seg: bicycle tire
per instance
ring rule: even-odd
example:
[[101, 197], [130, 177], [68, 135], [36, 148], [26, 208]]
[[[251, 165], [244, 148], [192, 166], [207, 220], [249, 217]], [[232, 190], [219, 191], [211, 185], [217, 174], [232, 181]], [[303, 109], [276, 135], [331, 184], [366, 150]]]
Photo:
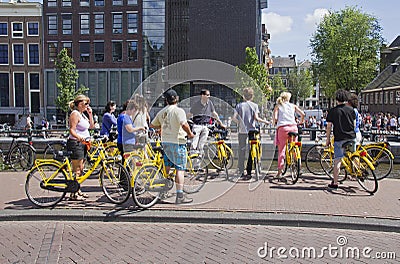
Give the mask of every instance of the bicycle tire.
[[65, 196], [67, 192], [62, 192], [45, 189], [41, 187], [42, 178], [45, 177], [47, 180], [53, 173], [57, 172], [53, 179], [58, 180], [66, 180], [67, 178], [66, 172], [62, 170], [57, 166], [53, 164], [41, 164], [36, 167], [28, 173], [27, 178], [25, 184], [25, 192], [29, 200], [35, 205], [39, 207], [50, 207], [54, 206], [60, 202]]
[[[323, 169], [325, 173], [329, 178], [331, 180], [333, 180], [333, 170], [334, 158], [333, 154], [329, 151], [325, 151], [321, 154], [321, 158], [320, 160], [321, 166]], [[347, 173], [343, 165], [342, 167], [341, 165], [338, 176], [338, 181], [339, 183], [343, 183], [346, 179], [347, 177]]]
[[24, 143], [19, 143], [13, 147], [10, 153], [9, 159], [10, 165], [15, 171], [19, 171], [28, 170], [33, 166], [34, 161], [36, 157], [36, 153], [33, 148], [32, 146], [27, 143], [23, 142]]
[[134, 186], [132, 192], [132, 196], [134, 201], [137, 206], [145, 209], [151, 207], [159, 201], [162, 191], [159, 189], [151, 189], [149, 186], [149, 182], [152, 180], [163, 179], [163, 177], [156, 166], [149, 164], [151, 165], [145, 165], [140, 168], [134, 180]]
[[[212, 143], [205, 146], [205, 152], [208, 160], [212, 165], [212, 166], [218, 170], [224, 170], [224, 166], [221, 161], [218, 157], [218, 154], [217, 145]], [[227, 146], [226, 145], [225, 150], [226, 152], [228, 157], [227, 158], [228, 163], [227, 164], [227, 168], [230, 169], [233, 167], [233, 151]]]
[[[91, 148], [86, 155], [86, 160], [84, 163], [84, 167], [83, 171], [84, 175], [88, 170], [90, 170], [94, 163], [95, 163], [98, 153], [92, 153], [96, 151], [99, 152], [96, 147], [92, 146]], [[102, 169], [101, 166], [99, 166], [92, 172], [90, 178], [92, 178], [91, 176], [95, 176], [99, 175]], [[91, 157], [91, 156], [89, 155], [93, 155], [94, 157], [93, 161]]]
[[106, 162], [103, 166], [101, 170], [100, 175], [101, 185], [104, 193], [108, 199], [110, 201], [115, 204], [121, 204], [127, 201], [130, 195], [131, 189], [129, 173], [125, 168], [118, 160], [114, 162]]
[[[354, 160], [354, 159], [359, 157], [353, 157], [352, 160], [353, 168], [355, 163], [356, 162], [358, 162], [360, 167], [361, 173], [361, 175], [356, 175], [357, 179], [357, 180], [360, 185], [364, 190], [372, 195], [373, 194], [378, 190], [378, 181], [375, 174], [373, 168], [372, 170], [362, 157], [359, 161], [355, 161]], [[355, 170], [354, 168], [353, 171]]]
[[120, 155], [120, 151], [119, 150], [116, 143], [115, 144], [111, 144], [106, 147], [105, 146], [104, 152], [107, 158], [108, 157], [114, 157], [118, 155]]
[[290, 173], [289, 182], [289, 183], [294, 184], [297, 182], [300, 174], [301, 158], [299, 154], [297, 153], [298, 151], [298, 149], [293, 147], [289, 154], [290, 156], [290, 164], [288, 164], [288, 168]]
[[52, 159], [56, 156], [59, 151], [63, 151], [66, 150], [66, 144], [61, 142], [49, 142], [44, 151], [43, 158], [46, 159]]
[[371, 161], [373, 164], [375, 168], [374, 172], [376, 176], [377, 180], [381, 180], [389, 176], [393, 168], [393, 160], [387, 149], [380, 147], [370, 146], [372, 147], [364, 147], [368, 154], [372, 159]]
[[133, 186], [133, 182], [132, 180], [134, 176], [136, 171], [138, 168], [136, 163], [142, 160], [142, 158], [140, 155], [136, 154], [131, 154], [125, 161], [125, 167], [128, 171], [131, 179], [131, 186]]
[[198, 157], [189, 157], [190, 159], [186, 173], [185, 173], [183, 190], [184, 192], [189, 194], [199, 192], [204, 186], [207, 180], [208, 176], [208, 168], [201, 157], [197, 156]]
[[325, 172], [321, 165], [320, 161], [322, 152], [325, 147], [320, 144], [312, 146], [308, 151], [307, 151], [305, 159], [305, 163], [307, 170], [311, 173], [315, 175], [325, 175]]

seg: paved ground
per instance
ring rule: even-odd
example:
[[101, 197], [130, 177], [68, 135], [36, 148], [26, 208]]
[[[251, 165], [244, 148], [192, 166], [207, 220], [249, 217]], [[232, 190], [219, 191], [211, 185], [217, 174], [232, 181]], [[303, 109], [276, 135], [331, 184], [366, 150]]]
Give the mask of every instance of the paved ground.
[[[184, 206], [175, 206], [173, 196], [149, 210], [141, 211], [134, 206], [132, 199], [120, 207], [109, 203], [103, 195], [96, 179], [89, 179], [81, 188], [91, 196], [84, 202], [63, 201], [53, 209], [36, 209], [27, 199], [24, 192], [25, 173], [0, 172], [0, 237], [0, 263], [202, 263], [257, 263], [266, 261], [296, 263], [400, 263], [400, 180], [388, 179], [381, 181], [378, 192], [372, 196], [363, 191], [355, 181], [347, 181], [336, 191], [326, 190], [328, 179], [305, 173], [296, 185], [288, 185], [276, 182], [272, 178], [275, 172], [264, 173], [268, 180], [264, 182], [243, 182], [231, 183], [217, 177], [206, 184], [199, 194], [192, 195], [195, 203]], [[315, 257], [302, 257], [302, 251], [308, 252], [311, 247], [317, 251]], [[354, 249], [360, 252], [359, 258], [348, 256]], [[263, 247], [269, 248], [267, 256]], [[293, 258], [298, 251], [299, 258]], [[383, 256], [386, 260], [377, 260]]]

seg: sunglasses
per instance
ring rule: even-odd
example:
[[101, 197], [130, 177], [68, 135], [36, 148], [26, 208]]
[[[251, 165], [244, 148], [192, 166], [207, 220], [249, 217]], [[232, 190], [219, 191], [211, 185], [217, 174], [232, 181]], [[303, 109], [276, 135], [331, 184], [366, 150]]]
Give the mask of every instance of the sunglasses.
[[204, 94], [202, 95], [209, 96], [210, 96], [210, 94]]

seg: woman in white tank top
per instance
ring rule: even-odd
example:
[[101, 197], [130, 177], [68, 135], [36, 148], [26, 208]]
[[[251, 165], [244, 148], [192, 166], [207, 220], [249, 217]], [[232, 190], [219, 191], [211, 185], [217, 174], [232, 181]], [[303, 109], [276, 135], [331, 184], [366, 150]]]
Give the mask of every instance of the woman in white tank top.
[[291, 93], [287, 92], [282, 92], [280, 96], [277, 101], [273, 114], [273, 122], [276, 126], [275, 143], [278, 147], [278, 172], [275, 178], [283, 179], [281, 177], [283, 169], [284, 163], [285, 151], [285, 147], [289, 132], [298, 132], [297, 123], [295, 117], [295, 113], [299, 114], [301, 118], [300, 123], [301, 125], [304, 121], [305, 114], [298, 106], [293, 104], [289, 102], [291, 97]]
[[[74, 100], [69, 103], [69, 106], [72, 111], [69, 118], [69, 138], [67, 142], [67, 149], [72, 152], [71, 159], [72, 169], [76, 176], [81, 176], [84, 166], [84, 161], [86, 154], [86, 145], [82, 143], [84, 142], [86, 138], [90, 137], [89, 128], [94, 128], [94, 123], [92, 111], [91, 107], [89, 106], [90, 100], [87, 96], [83, 95], [78, 95]], [[87, 198], [87, 194], [82, 193], [80, 190], [76, 193], [71, 193], [70, 200], [81, 200]], [[88, 117], [83, 113], [87, 113]]]

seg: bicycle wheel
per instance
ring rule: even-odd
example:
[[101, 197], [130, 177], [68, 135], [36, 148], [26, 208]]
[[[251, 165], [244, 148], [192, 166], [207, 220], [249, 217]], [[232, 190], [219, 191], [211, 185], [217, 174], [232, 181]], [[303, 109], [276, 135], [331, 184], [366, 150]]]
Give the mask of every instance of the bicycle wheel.
[[[83, 173], [85, 173], [90, 170], [99, 154], [99, 149], [98, 151], [97, 147], [92, 146], [89, 150], [86, 157], [86, 161], [84, 162], [84, 166]], [[90, 177], [99, 175], [99, 174], [101, 171], [101, 166], [97, 166], [93, 172], [92, 173]]]
[[[142, 158], [140, 155], [136, 154], [131, 154], [125, 162], [126, 164], [125, 168], [128, 170], [131, 179], [134, 177], [135, 172], [138, 168], [136, 163], [142, 160]], [[133, 184], [131, 180], [131, 185], [133, 186]]]
[[202, 189], [206, 182], [208, 177], [208, 168], [206, 164], [204, 164], [204, 160], [200, 157], [198, 156], [196, 157], [190, 157], [189, 156], [190, 160], [187, 165], [188, 167], [185, 174], [184, 181], [183, 191], [186, 193], [193, 193], [197, 192], [201, 189]]
[[[321, 154], [320, 164], [325, 173], [329, 178], [329, 179], [333, 180], [333, 171], [334, 161], [334, 157], [332, 152], [325, 149]], [[346, 180], [347, 176], [344, 166], [341, 166], [339, 171], [338, 178], [338, 182], [342, 183], [342, 182]]]
[[58, 182], [65, 182], [67, 178], [65, 171], [59, 169], [59, 167], [53, 164], [41, 164], [29, 172], [25, 184], [25, 192], [28, 198], [31, 202], [37, 206], [42, 207], [49, 207], [54, 206], [58, 203], [65, 197], [66, 193], [65, 191], [57, 190], [49, 188], [44, 187], [44, 181], [50, 179], [51, 177], [51, 181]]
[[374, 170], [371, 169], [363, 158], [360, 159], [359, 157], [353, 157], [352, 160], [353, 171], [356, 173], [357, 180], [361, 187], [366, 191], [371, 194], [375, 193], [377, 191], [378, 187], [378, 183]]
[[43, 156], [44, 159], [53, 159], [58, 152], [66, 149], [66, 144], [61, 142], [50, 142], [46, 147]]
[[378, 181], [379, 180], [386, 178], [391, 172], [393, 168], [393, 160], [387, 149], [378, 147], [367, 147], [365, 148], [375, 168], [374, 172]]
[[36, 154], [32, 146], [27, 143], [20, 143], [13, 147], [11, 151], [10, 156], [10, 164], [13, 169], [17, 171], [28, 170], [32, 168], [35, 158]]
[[103, 191], [106, 196], [112, 203], [119, 204], [126, 202], [130, 195], [131, 187], [129, 174], [122, 164], [119, 162], [108, 162], [103, 165], [100, 176], [101, 184]]
[[158, 187], [152, 187], [150, 182], [163, 181], [164, 179], [161, 173], [159, 172], [157, 167], [153, 165], [145, 165], [140, 168], [135, 178], [134, 182], [134, 186], [132, 191], [133, 193], [133, 199], [136, 205], [142, 208], [149, 208], [155, 204], [160, 199], [162, 188]]
[[290, 162], [288, 165], [288, 169], [290, 174], [288, 178], [289, 178], [289, 183], [294, 184], [297, 182], [300, 174], [301, 158], [298, 152], [299, 150], [296, 148], [292, 148], [289, 153], [290, 158]]
[[[225, 166], [222, 161], [218, 157], [218, 152], [217, 145], [212, 143], [209, 144], [204, 146], [206, 156], [208, 160], [213, 166], [215, 168], [218, 170], [224, 170]], [[233, 166], [233, 152], [229, 147], [225, 145], [225, 151], [227, 155], [226, 159], [227, 161], [226, 166], [228, 170], [232, 168]]]
[[313, 174], [318, 175], [324, 175], [325, 173], [324, 169], [322, 167], [320, 162], [321, 158], [321, 153], [323, 153], [325, 147], [321, 145], [314, 145], [307, 151], [305, 160], [305, 164], [308, 171]]

